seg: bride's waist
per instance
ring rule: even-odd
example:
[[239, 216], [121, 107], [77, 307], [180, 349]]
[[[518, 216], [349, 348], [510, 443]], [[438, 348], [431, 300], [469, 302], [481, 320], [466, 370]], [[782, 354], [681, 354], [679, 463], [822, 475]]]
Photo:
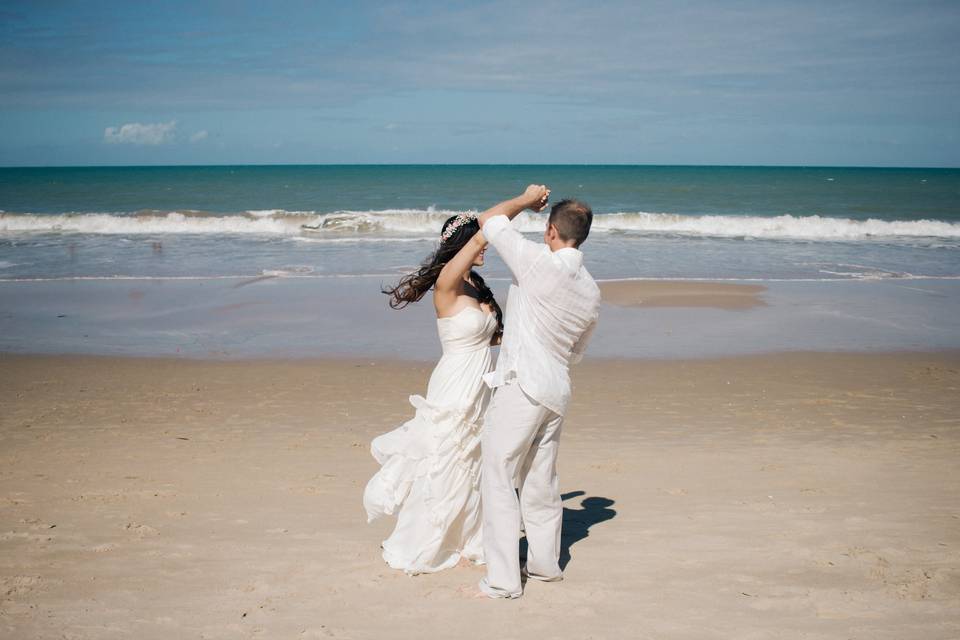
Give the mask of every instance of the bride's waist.
[[471, 345], [460, 345], [445, 343], [441, 343], [442, 351], [443, 355], [450, 355], [473, 354], [491, 350], [488, 343], [484, 342], [479, 344]]

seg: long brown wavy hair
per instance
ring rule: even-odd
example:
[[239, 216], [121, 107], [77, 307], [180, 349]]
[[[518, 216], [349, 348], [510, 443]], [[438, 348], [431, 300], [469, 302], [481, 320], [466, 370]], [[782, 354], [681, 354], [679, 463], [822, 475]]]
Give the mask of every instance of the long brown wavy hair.
[[[402, 309], [411, 303], [421, 300], [427, 292], [433, 288], [442, 269], [457, 253], [480, 229], [479, 223], [474, 219], [463, 224], [446, 240], [441, 242], [437, 249], [425, 260], [417, 270], [402, 277], [396, 286], [383, 288], [382, 292], [390, 296], [389, 305], [394, 309]], [[468, 278], [479, 293], [479, 302], [489, 304], [495, 312], [498, 326], [495, 337], [502, 335], [503, 329], [503, 314], [490, 288], [486, 285], [484, 279], [472, 268]], [[457, 217], [453, 215], [444, 222], [441, 235]]]

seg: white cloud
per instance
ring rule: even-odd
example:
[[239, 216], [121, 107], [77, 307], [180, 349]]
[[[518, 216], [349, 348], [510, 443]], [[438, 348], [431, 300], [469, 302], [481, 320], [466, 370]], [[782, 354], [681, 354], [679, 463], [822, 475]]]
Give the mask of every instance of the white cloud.
[[208, 132], [205, 130], [200, 130], [191, 135], [189, 139], [191, 143], [196, 143], [206, 139], [208, 136]]
[[136, 123], [130, 123], [117, 127], [107, 127], [104, 132], [104, 142], [114, 144], [123, 144], [156, 145], [162, 144], [172, 141], [176, 127], [176, 120], [165, 123], [144, 124]]

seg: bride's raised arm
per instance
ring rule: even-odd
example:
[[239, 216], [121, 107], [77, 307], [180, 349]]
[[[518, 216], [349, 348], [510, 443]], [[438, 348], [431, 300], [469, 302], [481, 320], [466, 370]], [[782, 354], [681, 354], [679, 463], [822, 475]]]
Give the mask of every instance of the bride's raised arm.
[[439, 314], [443, 314], [454, 304], [465, 275], [470, 271], [477, 257], [487, 244], [482, 231], [478, 231], [444, 266], [437, 278], [435, 285], [434, 304]]

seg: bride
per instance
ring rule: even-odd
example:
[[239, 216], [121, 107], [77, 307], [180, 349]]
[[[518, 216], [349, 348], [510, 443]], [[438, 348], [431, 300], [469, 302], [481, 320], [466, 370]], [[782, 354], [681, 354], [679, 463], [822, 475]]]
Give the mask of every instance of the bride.
[[365, 487], [363, 500], [369, 522], [383, 515], [397, 515], [397, 523], [391, 535], [382, 544], [384, 560], [392, 567], [413, 574], [435, 572], [455, 566], [461, 558], [483, 564], [482, 523], [479, 486], [481, 419], [490, 394], [481, 377], [491, 369], [491, 344], [498, 344], [503, 328], [502, 313], [489, 288], [472, 267], [483, 265], [486, 243], [474, 214], [462, 214], [449, 218], [443, 225], [439, 247], [417, 271], [402, 278], [398, 285], [383, 291], [391, 296], [390, 305], [397, 310], [421, 299], [432, 287], [442, 354], [430, 377], [425, 398], [418, 395], [409, 397], [416, 413], [408, 422], [373, 440], [370, 451], [381, 467]]

